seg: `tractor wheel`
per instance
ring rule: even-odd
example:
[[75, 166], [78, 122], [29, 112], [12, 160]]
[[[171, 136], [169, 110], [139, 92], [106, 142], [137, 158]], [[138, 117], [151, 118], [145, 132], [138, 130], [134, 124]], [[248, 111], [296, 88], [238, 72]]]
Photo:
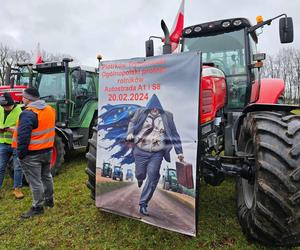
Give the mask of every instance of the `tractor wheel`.
[[88, 161], [87, 167], [85, 171], [88, 176], [88, 180], [86, 184], [89, 189], [90, 189], [91, 193], [91, 198], [95, 200], [96, 172], [96, 162], [97, 142], [97, 129], [95, 126], [93, 129], [93, 134], [91, 138], [90, 140], [89, 138], [88, 152], [86, 153], [86, 157]]
[[52, 156], [50, 164], [51, 172], [52, 176], [53, 176], [57, 175], [62, 166], [62, 165], [64, 161], [65, 150], [64, 149], [64, 144], [61, 137], [57, 135], [55, 137], [54, 145], [52, 153]]
[[257, 112], [253, 113], [249, 113], [244, 120], [238, 140], [238, 150], [246, 153], [253, 154], [255, 159], [255, 172], [253, 181], [248, 181], [245, 179], [239, 178], [236, 185], [237, 195], [238, 219], [244, 233], [250, 240], [256, 240], [266, 245], [285, 246], [292, 246], [300, 244], [300, 222], [299, 218], [300, 212], [300, 116], [285, 112]]

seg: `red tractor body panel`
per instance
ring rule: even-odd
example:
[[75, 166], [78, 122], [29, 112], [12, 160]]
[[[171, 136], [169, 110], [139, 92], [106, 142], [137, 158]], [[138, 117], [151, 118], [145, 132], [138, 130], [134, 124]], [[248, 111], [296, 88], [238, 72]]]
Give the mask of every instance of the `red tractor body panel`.
[[279, 97], [283, 94], [285, 87], [284, 81], [281, 79], [261, 79], [261, 83], [258, 97], [258, 84], [257, 80], [252, 86], [251, 101], [259, 104], [268, 103], [272, 104], [276, 104]]
[[210, 121], [214, 119], [218, 110], [225, 106], [226, 100], [226, 85], [225, 76], [222, 71], [218, 69], [213, 67], [203, 66], [201, 82], [200, 87], [201, 85], [200, 95], [201, 93], [200, 104], [200, 123], [203, 124]]
[[16, 103], [21, 103], [22, 101], [22, 96], [23, 90], [27, 88], [27, 86], [23, 86], [19, 85], [20, 86], [14, 86], [16, 87], [12, 88], [8, 85], [4, 86], [0, 86], [0, 95], [1, 95], [5, 92], [9, 92], [11, 95], [13, 99]]

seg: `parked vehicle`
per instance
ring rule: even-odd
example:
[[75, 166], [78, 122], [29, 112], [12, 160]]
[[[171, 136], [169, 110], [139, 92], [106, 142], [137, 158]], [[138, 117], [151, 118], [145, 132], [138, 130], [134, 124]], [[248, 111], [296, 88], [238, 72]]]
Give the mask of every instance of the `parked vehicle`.
[[175, 192], [182, 193], [183, 190], [180, 184], [178, 183], [177, 178], [176, 169], [169, 168], [167, 167], [164, 172], [162, 179], [163, 187], [163, 189], [168, 190]]
[[121, 166], [114, 166], [113, 170], [112, 179], [115, 180], [123, 181], [123, 172]]
[[[296, 106], [277, 104], [284, 91], [284, 81], [279, 79], [261, 79], [260, 74], [266, 54], [255, 52], [258, 41], [256, 30], [271, 24], [276, 19], [285, 16], [279, 20], [279, 27], [281, 43], [289, 43], [293, 41], [293, 26], [292, 19], [283, 14], [264, 21], [260, 18], [254, 26], [246, 18], [232, 18], [194, 25], [186, 28], [182, 31], [181, 44], [182, 52], [191, 51], [201, 51], [203, 65], [201, 69], [200, 90], [200, 116], [199, 124], [201, 133], [199, 139], [199, 164], [201, 177], [209, 184], [216, 186], [220, 185], [227, 175], [238, 177], [236, 186], [238, 218], [243, 231], [247, 238], [256, 240], [268, 245], [285, 246], [300, 245], [300, 222], [297, 218], [300, 213], [299, 201], [300, 185], [299, 175], [300, 171], [300, 116], [293, 111], [300, 108]], [[163, 21], [162, 25], [164, 36], [163, 54], [171, 53], [171, 45], [169, 37], [169, 31]], [[147, 40], [146, 45], [146, 56], [153, 56], [153, 40]], [[96, 133], [90, 143], [91, 153], [95, 153]], [[91, 188], [93, 198], [95, 189]]]
[[101, 176], [103, 177], [107, 177], [112, 178], [112, 168], [110, 163], [103, 163], [102, 168]]
[[51, 163], [51, 171], [53, 176], [57, 174], [62, 165], [65, 154], [77, 149], [86, 149], [88, 144], [88, 140], [92, 135], [92, 129], [95, 124], [97, 119], [98, 81], [98, 75], [95, 68], [89, 68], [70, 64], [71, 59], [66, 58], [61, 62], [48, 62], [35, 65], [29, 64], [20, 65], [15, 69], [8, 68], [6, 76], [7, 80], [7, 85], [0, 88], [0, 92], [10, 91], [16, 102], [21, 102], [21, 94], [25, 87], [32, 86], [38, 89], [40, 94], [41, 98], [51, 105], [56, 111], [56, 134]]
[[127, 169], [126, 176], [126, 178], [125, 179], [132, 182], [134, 177], [134, 175], [132, 169]]

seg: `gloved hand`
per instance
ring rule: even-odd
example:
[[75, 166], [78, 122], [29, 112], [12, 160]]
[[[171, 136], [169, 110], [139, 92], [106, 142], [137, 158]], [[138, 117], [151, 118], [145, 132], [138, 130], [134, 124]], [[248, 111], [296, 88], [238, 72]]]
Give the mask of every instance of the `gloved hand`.
[[134, 139], [134, 135], [131, 133], [127, 135], [126, 140], [129, 141], [133, 141]]
[[183, 154], [178, 154], [177, 156], [179, 161], [181, 162], [185, 159], [184, 158]]

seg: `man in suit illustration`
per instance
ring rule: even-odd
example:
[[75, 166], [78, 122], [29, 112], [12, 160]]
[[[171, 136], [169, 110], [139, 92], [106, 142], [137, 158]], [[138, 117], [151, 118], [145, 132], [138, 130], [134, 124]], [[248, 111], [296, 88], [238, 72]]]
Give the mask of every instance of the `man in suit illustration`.
[[138, 181], [138, 187], [142, 186], [144, 180], [146, 179], [140, 198], [139, 205], [140, 207], [139, 212], [144, 215], [149, 215], [147, 210], [148, 204], [151, 199], [156, 188], [161, 174], [159, 173], [162, 161], [164, 159], [168, 162], [170, 162], [170, 152], [173, 146], [180, 162], [184, 160], [180, 136], [177, 131], [173, 118], [173, 114], [163, 109], [158, 97], [154, 94], [145, 107], [137, 109], [134, 114], [128, 125], [127, 138], [128, 141], [134, 141], [135, 145], [133, 152], [135, 163], [135, 175]]

